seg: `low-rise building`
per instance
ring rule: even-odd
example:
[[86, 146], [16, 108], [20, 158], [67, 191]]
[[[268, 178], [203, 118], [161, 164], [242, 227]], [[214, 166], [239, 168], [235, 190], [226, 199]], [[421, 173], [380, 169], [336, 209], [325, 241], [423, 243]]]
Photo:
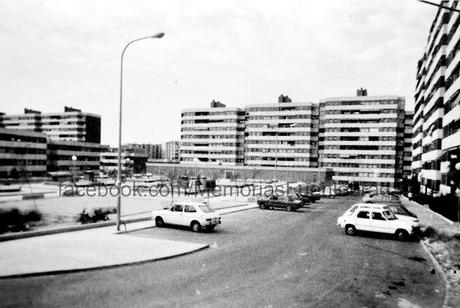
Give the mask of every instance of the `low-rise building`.
[[0, 128], [0, 178], [27, 179], [42, 178], [46, 176], [47, 168], [47, 136], [42, 133], [30, 131], [26, 131]]
[[[122, 173], [142, 173], [146, 171], [146, 164], [148, 157], [146, 154], [127, 150], [123, 148], [121, 155], [121, 165]], [[105, 146], [103, 150], [100, 154], [100, 171], [101, 171], [107, 174], [111, 174], [115, 173], [118, 169], [118, 148], [113, 148]]]

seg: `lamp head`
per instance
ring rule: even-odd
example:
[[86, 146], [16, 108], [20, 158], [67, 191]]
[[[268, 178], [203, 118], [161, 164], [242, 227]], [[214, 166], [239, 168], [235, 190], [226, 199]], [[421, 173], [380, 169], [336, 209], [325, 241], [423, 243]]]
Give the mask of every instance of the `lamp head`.
[[156, 34], [151, 36], [151, 38], [161, 38], [166, 34], [164, 32], [160, 32]]

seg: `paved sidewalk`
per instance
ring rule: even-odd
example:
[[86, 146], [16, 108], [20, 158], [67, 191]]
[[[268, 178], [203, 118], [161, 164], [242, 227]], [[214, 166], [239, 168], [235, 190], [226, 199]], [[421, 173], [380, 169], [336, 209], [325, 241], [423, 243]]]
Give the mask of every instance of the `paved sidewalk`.
[[[178, 256], [207, 248], [208, 244], [201, 244], [144, 238], [133, 236], [128, 233], [115, 233], [115, 227], [108, 227], [29, 238], [10, 241], [0, 243], [0, 277], [11, 276], [25, 276], [37, 274], [66, 272], [77, 271], [150, 261]], [[127, 231], [142, 228], [152, 227], [152, 221], [127, 224]]]

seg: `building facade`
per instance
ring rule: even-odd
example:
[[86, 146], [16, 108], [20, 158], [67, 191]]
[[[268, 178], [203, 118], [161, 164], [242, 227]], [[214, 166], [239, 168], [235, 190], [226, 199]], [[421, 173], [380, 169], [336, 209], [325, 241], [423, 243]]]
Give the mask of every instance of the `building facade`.
[[[137, 152], [132, 150], [123, 149], [121, 155], [121, 168], [123, 173], [142, 173], [146, 171], [146, 164], [148, 157], [146, 154]], [[113, 148], [105, 146], [100, 154], [100, 166], [99, 170], [106, 174], [111, 174], [115, 173], [118, 169], [118, 148]]]
[[239, 108], [233, 108], [227, 107], [223, 104], [213, 101], [210, 108], [190, 109], [183, 110], [181, 116], [181, 132], [180, 163], [206, 162], [210, 162], [218, 164], [235, 165], [243, 164], [244, 160], [244, 149], [243, 145], [244, 139], [244, 129], [245, 111]]
[[407, 177], [411, 178], [412, 172], [412, 141], [413, 119], [413, 112], [405, 111], [404, 128], [404, 137], [403, 160], [403, 177]]
[[250, 166], [255, 166], [272, 167], [276, 166], [283, 167], [317, 167], [318, 147], [319, 108], [317, 104], [293, 102], [286, 96], [280, 96], [278, 104], [258, 104], [246, 106], [245, 152], [245, 165]]
[[101, 116], [93, 114], [81, 112], [81, 110], [69, 107], [65, 107], [64, 112], [60, 113], [43, 113], [29, 109], [25, 109], [23, 114], [14, 114], [12, 115], [0, 114], [0, 125], [5, 128], [12, 129], [27, 130], [45, 133], [51, 140], [70, 141], [100, 143], [101, 129]]
[[178, 141], [169, 141], [164, 143], [163, 144], [163, 157], [166, 161], [173, 162], [179, 162], [180, 160], [180, 142]]
[[325, 168], [332, 168], [334, 172], [333, 180], [340, 184], [350, 184], [375, 187], [400, 187], [402, 179], [403, 167], [405, 99], [397, 96], [367, 96], [367, 90], [359, 89], [356, 97], [339, 97], [323, 99], [320, 102], [319, 155], [320, 165]]
[[[421, 193], [432, 195], [451, 193], [449, 170], [459, 161], [460, 153], [460, 109], [459, 105], [460, 97], [460, 82], [459, 78], [460, 72], [460, 18], [459, 14], [443, 8], [439, 8], [430, 28], [426, 45], [423, 55], [417, 65], [413, 137], [413, 152], [412, 163], [413, 175], [419, 183]], [[444, 6], [458, 9], [458, 1], [443, 1]]]
[[72, 174], [81, 175], [87, 173], [98, 173], [100, 164], [100, 154], [102, 147], [99, 143], [53, 140], [49, 139], [47, 149], [47, 170], [51, 176], [57, 175]]
[[127, 144], [122, 146], [123, 150], [125, 150], [132, 153], [135, 152], [135, 153], [147, 155], [148, 159], [152, 159], [156, 160], [158, 159], [162, 159], [163, 157], [162, 145], [160, 144], [144, 144], [130, 143], [132, 144]]
[[36, 132], [16, 130], [0, 128], [0, 178], [10, 178], [14, 180], [28, 178], [26, 179], [41, 178], [46, 177], [47, 167], [47, 137], [45, 134]]

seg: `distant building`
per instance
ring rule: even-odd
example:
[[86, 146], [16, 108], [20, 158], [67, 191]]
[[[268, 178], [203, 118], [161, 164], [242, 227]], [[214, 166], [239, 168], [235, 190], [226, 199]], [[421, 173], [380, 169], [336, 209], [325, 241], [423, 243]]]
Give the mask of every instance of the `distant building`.
[[288, 96], [280, 95], [278, 104], [256, 104], [246, 106], [245, 153], [245, 165], [250, 166], [277, 167], [316, 167], [317, 165], [319, 110], [318, 104], [293, 102]]
[[340, 184], [349, 184], [354, 183], [360, 186], [382, 186], [399, 188], [402, 180], [403, 168], [405, 101], [403, 97], [395, 96], [367, 96], [366, 89], [359, 89], [356, 97], [340, 97], [321, 99], [320, 104], [320, 136], [319, 149], [321, 167], [332, 168], [334, 172], [333, 179]]
[[46, 177], [47, 165], [47, 136], [42, 133], [1, 128], [0, 129], [0, 178], [4, 178], [21, 179], [25, 178], [30, 179]]
[[178, 141], [169, 141], [164, 143], [163, 144], [163, 156], [164, 160], [171, 162], [179, 162], [180, 160], [180, 142]]
[[244, 159], [243, 152], [245, 111], [239, 108], [231, 108], [219, 103], [213, 101], [210, 108], [190, 109], [183, 110], [181, 116], [181, 135], [180, 158], [180, 163], [193, 163], [195, 158], [201, 162], [211, 162], [219, 164], [238, 165], [243, 163]]
[[[460, 41], [460, 14], [443, 8], [439, 8], [430, 28], [425, 50], [417, 65], [413, 135], [413, 154], [412, 161], [413, 177], [418, 181], [421, 193], [432, 195], [454, 193], [455, 188], [452, 184], [453, 175], [448, 172], [460, 161], [460, 57], [459, 49]], [[458, 1], [443, 1], [443, 5], [458, 9]]]
[[160, 144], [144, 144], [130, 143], [132, 144], [127, 144], [122, 146], [123, 149], [128, 151], [132, 153], [135, 153], [147, 155], [148, 159], [162, 159], [163, 157], [162, 145]]
[[100, 160], [100, 154], [102, 147], [99, 143], [80, 142], [70, 141], [48, 140], [47, 153], [47, 172], [53, 177], [71, 176], [73, 174], [79, 175], [88, 174], [94, 174], [99, 172]]
[[69, 107], [65, 107], [64, 112], [58, 113], [42, 113], [39, 111], [28, 109], [24, 109], [24, 114], [14, 114], [12, 115], [0, 114], [0, 124], [3, 128], [25, 130], [40, 132], [47, 134], [48, 138], [54, 140], [83, 142], [100, 143], [101, 139], [101, 116], [89, 113], [81, 112], [81, 110]]
[[[121, 166], [122, 172], [135, 173], [142, 173], [146, 171], [146, 164], [148, 157], [146, 154], [137, 152], [132, 150], [123, 149], [121, 156]], [[100, 154], [100, 171], [109, 174], [116, 172], [118, 169], [118, 148], [111, 148], [106, 146]]]

